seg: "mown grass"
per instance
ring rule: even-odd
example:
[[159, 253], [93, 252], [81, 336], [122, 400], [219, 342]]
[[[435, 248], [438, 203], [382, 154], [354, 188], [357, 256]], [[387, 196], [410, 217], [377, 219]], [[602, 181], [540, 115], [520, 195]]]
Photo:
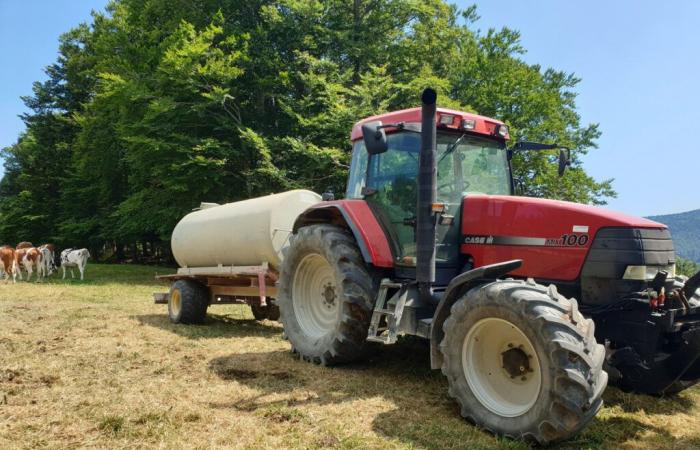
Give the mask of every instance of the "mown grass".
[[[167, 288], [153, 280], [153, 275], [170, 271], [162, 268], [89, 264], [85, 282], [53, 279], [45, 283], [0, 284], [0, 448], [151, 448], [307, 448], [526, 449], [526, 443], [495, 438], [460, 419], [456, 405], [446, 396], [446, 382], [439, 373], [429, 370], [427, 346], [418, 340], [407, 340], [395, 346], [379, 348], [371, 360], [348, 367], [324, 368], [295, 360], [277, 322], [255, 322], [246, 306], [214, 306], [205, 326], [176, 326], [168, 322], [165, 306], [152, 304], [151, 292]], [[700, 448], [700, 389], [692, 389], [675, 398], [660, 399], [631, 395], [609, 388], [605, 395], [606, 405], [586, 431], [558, 448]]]

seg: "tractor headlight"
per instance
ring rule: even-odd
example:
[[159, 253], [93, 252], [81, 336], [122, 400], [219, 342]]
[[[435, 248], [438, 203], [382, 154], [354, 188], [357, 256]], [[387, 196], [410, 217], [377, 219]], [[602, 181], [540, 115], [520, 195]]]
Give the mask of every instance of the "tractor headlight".
[[668, 278], [670, 279], [675, 277], [675, 263], [667, 266], [632, 266], [634, 265], [627, 266], [622, 279], [631, 280], [635, 280], [646, 281], [653, 280], [657, 273], [662, 270], [666, 271], [668, 274]]

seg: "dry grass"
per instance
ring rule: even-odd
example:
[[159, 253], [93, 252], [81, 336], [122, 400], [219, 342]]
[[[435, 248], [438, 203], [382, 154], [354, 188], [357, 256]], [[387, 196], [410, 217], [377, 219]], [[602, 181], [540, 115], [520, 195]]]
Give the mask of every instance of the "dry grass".
[[[152, 305], [151, 292], [161, 289], [152, 280], [155, 268], [131, 266], [104, 266], [89, 264], [86, 281], [0, 285], [0, 448], [76, 448], [81, 447], [132, 448], [136, 447], [191, 448], [233, 447], [242, 448], [527, 448], [526, 444], [492, 437], [460, 419], [455, 404], [446, 396], [446, 383], [439, 373], [428, 370], [428, 350], [422, 342], [409, 339], [396, 346], [380, 348], [372, 361], [347, 367], [324, 368], [295, 360], [277, 322], [255, 322], [245, 306], [216, 306], [205, 326], [175, 326], [168, 322], [164, 305]], [[588, 429], [563, 447], [570, 448], [700, 448], [700, 388], [668, 400], [624, 394], [612, 387], [605, 395], [606, 405]]]

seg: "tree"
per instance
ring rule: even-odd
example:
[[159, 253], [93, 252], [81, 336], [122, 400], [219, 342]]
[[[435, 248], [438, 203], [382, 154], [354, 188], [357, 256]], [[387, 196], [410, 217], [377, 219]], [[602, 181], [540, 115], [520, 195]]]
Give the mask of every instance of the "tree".
[[573, 149], [574, 165], [564, 178], [557, 177], [553, 152], [516, 154], [513, 165], [528, 194], [598, 204], [614, 194], [610, 180], [594, 181], [582, 167], [581, 156], [594, 146], [600, 133], [596, 125], [581, 125], [575, 102], [578, 79], [575, 75], [524, 63], [519, 33], [511, 29], [477, 31], [475, 7], [462, 11], [442, 0], [250, 0], [202, 0], [195, 2], [160, 0], [113, 0], [105, 13], [94, 13], [92, 23], [79, 25], [62, 36], [59, 58], [45, 70], [49, 80], [35, 84], [33, 95], [23, 99], [32, 111], [24, 117], [27, 129], [16, 144], [4, 150], [6, 173], [0, 184], [0, 237], [6, 241], [51, 239], [62, 245], [89, 245], [94, 254], [122, 257], [127, 248], [135, 256], [158, 246], [165, 248], [176, 221], [202, 201], [232, 201], [295, 188], [343, 193], [350, 156], [349, 130], [358, 119], [386, 111], [417, 106], [420, 90], [430, 85], [438, 90], [441, 105], [475, 112], [505, 120], [514, 138], [560, 143]]

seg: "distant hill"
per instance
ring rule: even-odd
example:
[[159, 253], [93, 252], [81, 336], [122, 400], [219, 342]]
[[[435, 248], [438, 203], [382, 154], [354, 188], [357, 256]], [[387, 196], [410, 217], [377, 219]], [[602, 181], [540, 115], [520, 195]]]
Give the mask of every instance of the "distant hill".
[[671, 231], [675, 246], [676, 252], [682, 257], [700, 263], [700, 209], [683, 213], [653, 216], [647, 218], [667, 225]]

